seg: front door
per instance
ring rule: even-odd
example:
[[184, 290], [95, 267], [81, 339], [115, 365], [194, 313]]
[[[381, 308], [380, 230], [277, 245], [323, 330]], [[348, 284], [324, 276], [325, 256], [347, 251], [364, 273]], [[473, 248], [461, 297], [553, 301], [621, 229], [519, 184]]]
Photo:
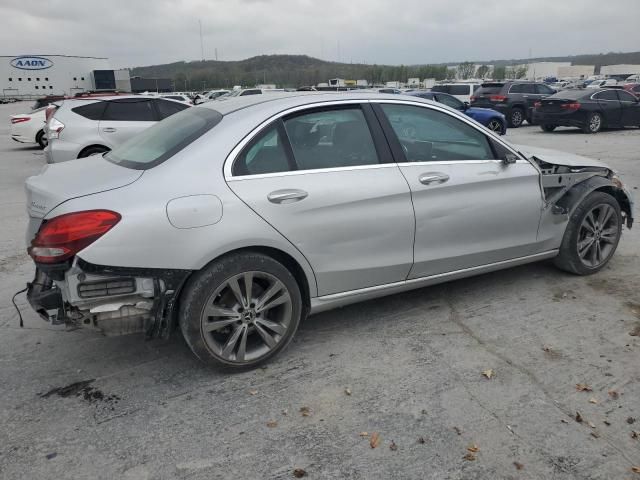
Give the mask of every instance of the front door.
[[610, 127], [620, 126], [622, 119], [622, 110], [615, 89], [607, 89], [609, 90], [604, 90], [597, 93], [592, 96], [593, 99], [597, 100], [599, 106], [604, 116], [605, 126]]
[[630, 93], [619, 89], [617, 92], [620, 102], [622, 111], [621, 116], [621, 122], [623, 126], [640, 126], [640, 100]]
[[377, 111], [388, 129], [395, 134], [391, 141], [399, 143], [403, 157], [399, 167], [410, 185], [416, 216], [416, 230], [413, 267], [409, 278], [418, 278], [517, 258], [537, 253], [536, 240], [542, 205], [538, 171], [524, 158], [508, 165], [501, 159], [508, 150], [467, 122], [431, 107], [389, 103], [380, 103]]
[[351, 104], [346, 106], [307, 110], [276, 120], [253, 139], [236, 158], [227, 179], [229, 187], [254, 211], [277, 230], [307, 258], [315, 273], [319, 296], [405, 280], [410, 270], [413, 258], [414, 216], [409, 187], [397, 165], [393, 162], [379, 126], [368, 105]]

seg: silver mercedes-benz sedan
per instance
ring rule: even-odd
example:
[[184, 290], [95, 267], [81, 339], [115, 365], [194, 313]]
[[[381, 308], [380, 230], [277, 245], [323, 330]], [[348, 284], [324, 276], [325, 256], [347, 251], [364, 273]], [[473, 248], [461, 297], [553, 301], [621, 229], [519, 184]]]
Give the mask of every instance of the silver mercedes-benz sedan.
[[553, 259], [559, 268], [581, 275], [595, 273], [605, 266], [616, 250], [624, 223], [629, 229], [633, 222], [632, 198], [612, 169], [596, 161], [565, 153], [514, 146], [462, 114], [441, 104], [408, 96], [371, 93], [306, 93], [245, 97], [188, 108], [159, 123], [107, 153], [49, 166], [26, 182], [29, 215], [28, 250], [36, 265], [36, 275], [27, 292], [31, 305], [46, 321], [97, 328], [106, 334], [144, 332], [149, 336], [165, 337], [178, 327], [195, 354], [203, 361], [232, 366], [256, 366], [284, 349], [306, 315], [355, 302], [539, 260]]

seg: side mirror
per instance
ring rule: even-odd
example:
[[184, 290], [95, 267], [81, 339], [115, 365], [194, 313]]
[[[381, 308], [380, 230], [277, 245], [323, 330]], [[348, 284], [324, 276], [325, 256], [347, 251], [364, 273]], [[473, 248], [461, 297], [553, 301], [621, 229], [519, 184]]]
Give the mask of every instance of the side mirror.
[[514, 164], [519, 158], [518, 156], [512, 153], [506, 153], [505, 157], [503, 158], [503, 162], [505, 165]]
[[464, 104], [463, 109], [465, 112], [469, 107], [470, 109], [470, 103], [466, 101], [462, 103]]

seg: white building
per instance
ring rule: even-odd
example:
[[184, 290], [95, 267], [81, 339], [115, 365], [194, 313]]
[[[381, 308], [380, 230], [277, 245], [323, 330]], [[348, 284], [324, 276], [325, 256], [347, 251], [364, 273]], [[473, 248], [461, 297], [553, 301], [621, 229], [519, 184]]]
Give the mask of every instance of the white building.
[[112, 90], [117, 89], [130, 91], [128, 71], [115, 71], [111, 69], [107, 58], [58, 55], [21, 55], [17, 56], [0, 56], [0, 95], [13, 97], [22, 96], [64, 95], [70, 95], [89, 90]]
[[618, 65], [612, 65], [602, 66], [600, 69], [600, 74], [607, 76], [616, 76], [625, 77], [636, 74], [640, 74], [640, 65], [635, 65], [622, 64]]
[[595, 73], [595, 65], [573, 65], [571, 66], [567, 66], [559, 67], [558, 70], [557, 78], [587, 78]]

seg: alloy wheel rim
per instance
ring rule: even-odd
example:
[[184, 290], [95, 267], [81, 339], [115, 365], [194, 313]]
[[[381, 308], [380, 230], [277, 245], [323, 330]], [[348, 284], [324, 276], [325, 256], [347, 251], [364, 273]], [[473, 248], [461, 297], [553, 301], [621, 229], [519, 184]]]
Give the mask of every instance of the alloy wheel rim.
[[521, 122], [522, 124], [522, 114], [519, 110], [515, 110], [512, 115], [512, 121], [514, 125], [519, 125]]
[[201, 315], [201, 330], [204, 341], [213, 353], [227, 362], [238, 363], [245, 363], [257, 360], [275, 349], [283, 340], [292, 322], [293, 305], [290, 293], [284, 284], [274, 276], [266, 272], [248, 271], [233, 276], [225, 280], [208, 298]]
[[618, 219], [615, 210], [611, 205], [605, 204], [601, 204], [592, 208], [583, 220], [578, 233], [577, 249], [580, 259], [584, 265], [590, 268], [597, 268], [606, 262], [613, 252], [619, 236]]
[[599, 130], [601, 125], [601, 119], [599, 115], [593, 115], [590, 120], [590, 127], [591, 131], [595, 132]]
[[489, 129], [495, 132], [498, 132], [502, 130], [501, 125], [498, 121], [494, 120], [490, 122], [488, 126]]

